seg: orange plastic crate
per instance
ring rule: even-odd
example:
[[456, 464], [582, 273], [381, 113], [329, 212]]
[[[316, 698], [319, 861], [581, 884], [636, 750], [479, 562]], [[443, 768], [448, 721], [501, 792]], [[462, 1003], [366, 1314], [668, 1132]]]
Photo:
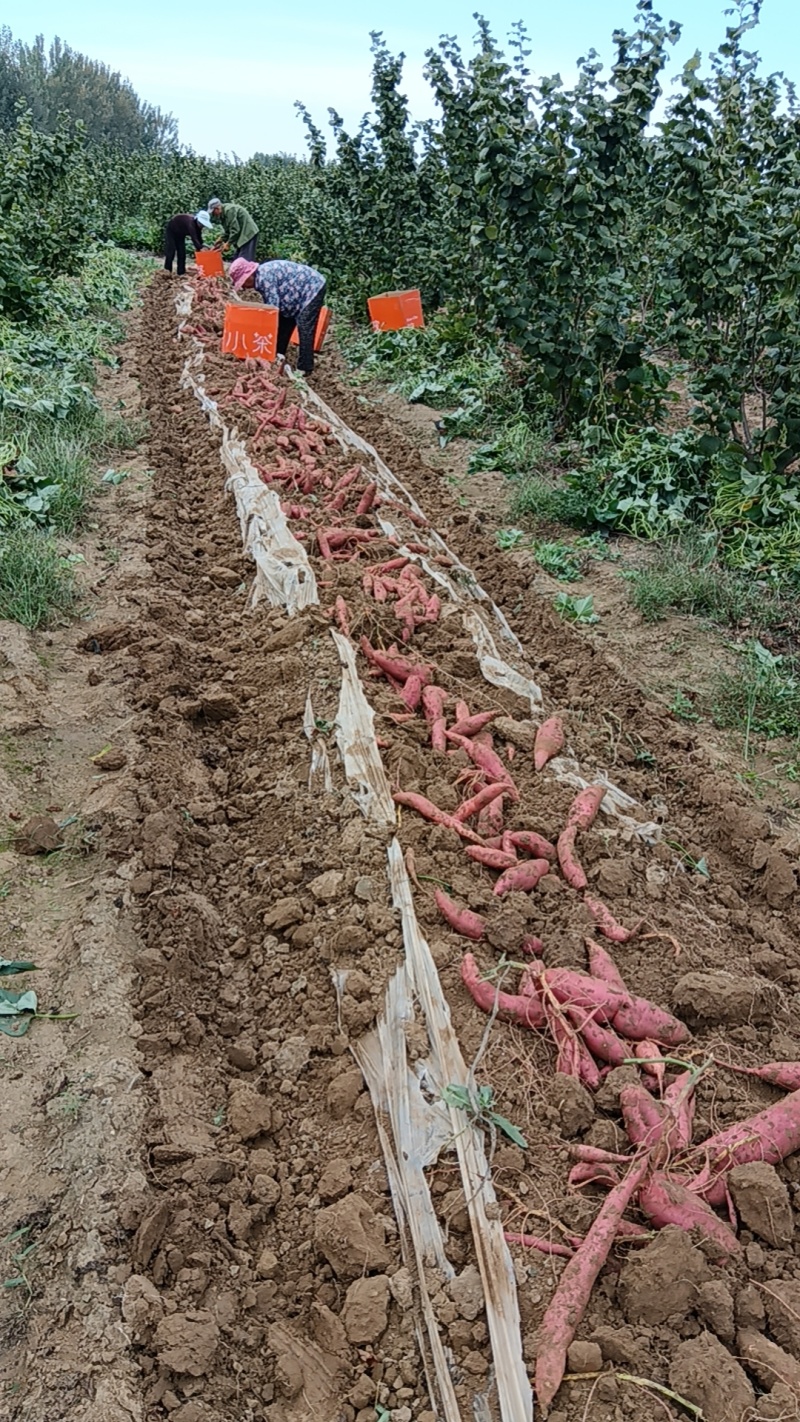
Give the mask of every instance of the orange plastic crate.
[[215, 277], [224, 275], [224, 265], [221, 252], [211, 249], [202, 249], [195, 254], [197, 266], [204, 277]]
[[368, 308], [373, 331], [382, 331], [424, 326], [424, 321], [420, 290], [413, 290], [385, 293], [368, 299]]
[[[317, 324], [314, 342], [314, 351], [318, 352], [322, 349], [327, 332], [330, 324], [331, 314], [329, 308], [322, 306]], [[299, 335], [296, 327], [290, 339], [290, 343], [294, 345], [299, 345]]]
[[248, 303], [226, 304], [224, 327], [221, 348], [223, 353], [231, 354], [240, 359], [255, 358], [271, 363], [276, 357], [279, 313], [277, 308], [260, 306]]

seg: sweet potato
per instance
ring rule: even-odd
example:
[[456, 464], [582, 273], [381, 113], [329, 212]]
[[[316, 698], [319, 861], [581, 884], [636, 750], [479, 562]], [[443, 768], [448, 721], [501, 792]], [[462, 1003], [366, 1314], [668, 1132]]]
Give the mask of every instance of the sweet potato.
[[557, 843], [557, 851], [559, 863], [564, 877], [568, 884], [580, 893], [588, 887], [588, 882], [585, 872], [575, 857], [575, 842], [577, 831], [576, 826], [571, 825], [559, 835]]
[[567, 969], [549, 968], [542, 975], [543, 986], [563, 1005], [593, 1013], [599, 1021], [612, 1022], [623, 1006], [630, 1002], [630, 998], [587, 974]]
[[484, 846], [468, 845], [466, 849], [467, 856], [475, 862], [492, 869], [503, 871], [512, 867], [518, 862], [515, 855], [506, 853], [500, 849], [494, 849]]
[[[692, 1151], [693, 1160], [704, 1159], [706, 1164], [702, 1175], [708, 1175], [709, 1184], [732, 1166], [758, 1161], [776, 1164], [800, 1149], [800, 1089], [788, 1095], [759, 1113], [733, 1125], [705, 1140]], [[695, 1181], [692, 1186], [700, 1193], [706, 1194], [701, 1182]], [[719, 1200], [719, 1192], [714, 1192], [714, 1198]]]
[[613, 1019], [613, 1025], [616, 1031], [631, 1041], [652, 1039], [665, 1046], [676, 1047], [688, 1040], [690, 1036], [689, 1030], [684, 1024], [661, 1008], [645, 999], [630, 995], [626, 1003], [622, 1004]]
[[568, 814], [566, 828], [574, 827], [577, 831], [582, 831], [588, 829], [594, 821], [607, 792], [605, 786], [594, 784], [588, 786], [579, 793], [573, 801]]
[[607, 950], [593, 940], [588, 938], [584, 940], [588, 956], [590, 975], [606, 983], [624, 995], [628, 995], [627, 987], [613, 960]]
[[553, 861], [556, 857], [556, 849], [550, 842], [540, 835], [531, 831], [509, 831], [509, 839], [515, 848], [524, 852], [535, 858], [543, 858]]
[[572, 1188], [579, 1188], [585, 1185], [594, 1184], [602, 1185], [611, 1188], [619, 1183], [620, 1175], [616, 1167], [612, 1164], [598, 1162], [594, 1163], [586, 1162], [580, 1162], [571, 1168], [568, 1177], [568, 1185]]
[[658, 1043], [648, 1039], [644, 1039], [635, 1043], [633, 1055], [647, 1065], [643, 1069], [655, 1079], [659, 1090], [663, 1090], [666, 1066], [662, 1059], [662, 1054]]
[[758, 1067], [747, 1067], [716, 1060], [715, 1065], [739, 1073], [753, 1076], [767, 1083], [785, 1091], [792, 1092], [800, 1090], [800, 1062], [771, 1062]]
[[506, 792], [512, 800], [519, 801], [519, 792], [514, 784], [506, 767], [494, 750], [471, 739], [457, 734], [451, 730], [446, 733], [448, 738], [462, 749], [491, 782], [504, 782], [507, 787]]
[[574, 1250], [566, 1245], [532, 1235], [520, 1233], [504, 1232], [504, 1238], [507, 1243], [535, 1249], [545, 1254], [569, 1259], [573, 1258]]
[[510, 892], [528, 892], [534, 890], [541, 879], [549, 872], [550, 864], [546, 859], [536, 859], [521, 862], [506, 870], [496, 882], [493, 891], [496, 896], [502, 896]]
[[497, 989], [495, 985], [482, 979], [473, 955], [467, 952], [462, 959], [461, 972], [462, 980], [478, 1006], [486, 1013], [493, 1013], [517, 1025], [535, 1029], [545, 1025], [545, 1017], [541, 1002], [537, 997], [508, 994]]
[[691, 1146], [696, 1102], [695, 1087], [698, 1076], [697, 1070], [688, 1069], [677, 1077], [666, 1089], [664, 1093], [663, 1102], [669, 1113], [673, 1123], [669, 1131], [668, 1142], [671, 1150], [682, 1151]]
[[414, 810], [424, 818], [434, 823], [453, 830], [462, 838], [472, 843], [481, 843], [480, 837], [466, 825], [456, 820], [453, 816], [442, 810], [421, 794], [409, 792], [397, 791], [392, 793], [394, 801], [398, 804]]
[[631, 1083], [622, 1086], [619, 1097], [623, 1120], [628, 1138], [634, 1146], [649, 1150], [659, 1142], [668, 1128], [667, 1115], [661, 1103], [655, 1101], [643, 1085]]
[[444, 706], [447, 699], [447, 693], [443, 688], [434, 685], [424, 686], [422, 693], [422, 704], [425, 718], [431, 729], [431, 741], [432, 749], [438, 752], [444, 752], [446, 748], [446, 725], [444, 713]]
[[593, 1015], [579, 1008], [567, 1007], [567, 1014], [573, 1025], [582, 1037], [592, 1055], [597, 1059], [614, 1067], [622, 1065], [628, 1054], [626, 1046], [613, 1030], [602, 1026], [596, 1021]]
[[719, 1258], [725, 1259], [741, 1250], [739, 1242], [731, 1229], [715, 1215], [712, 1209], [685, 1185], [661, 1172], [654, 1172], [638, 1191], [638, 1205], [645, 1217], [658, 1229], [675, 1224], [689, 1233], [696, 1231], [719, 1249]]
[[411, 711], [416, 711], [419, 707], [421, 703], [423, 687], [422, 681], [418, 675], [414, 674], [407, 678], [400, 693], [401, 698]]
[[485, 933], [485, 922], [480, 916], [468, 909], [459, 906], [442, 890], [438, 888], [435, 891], [435, 899], [437, 906], [445, 919], [456, 931], [475, 942], [481, 941]]
[[336, 597], [334, 608], [334, 614], [341, 631], [346, 637], [350, 638], [350, 629], [348, 611], [347, 606], [343, 597], [340, 595]]
[[360, 646], [363, 653], [371, 663], [392, 678], [399, 681], [404, 682], [412, 675], [418, 676], [423, 685], [427, 685], [431, 679], [430, 668], [422, 664], [413, 664], [400, 655], [388, 655], [373, 648], [365, 635], [361, 637]]
[[[460, 717], [451, 729], [452, 734], [471, 738], [480, 732], [498, 716], [500, 715], [500, 711], [490, 711], [473, 715], [468, 713], [465, 717]], [[460, 708], [465, 703], [459, 703]]]
[[568, 1349], [584, 1314], [594, 1284], [607, 1258], [625, 1210], [642, 1185], [649, 1168], [647, 1156], [634, 1162], [624, 1179], [612, 1189], [573, 1259], [568, 1262], [540, 1327], [535, 1376], [536, 1397], [541, 1407], [549, 1408], [563, 1380]]
[[476, 827], [479, 834], [491, 836], [502, 830], [504, 819], [505, 787], [504, 794], [497, 797], [483, 807], [479, 814]]
[[627, 942], [639, 932], [643, 923], [642, 919], [633, 929], [629, 930], [617, 922], [606, 905], [588, 894], [584, 894], [583, 902], [595, 921], [599, 931], [611, 941], [623, 944]]
[[375, 501], [375, 498], [378, 491], [376, 483], [370, 483], [366, 487], [356, 508], [356, 516], [364, 516], [370, 511]]
[[505, 783], [494, 783], [485, 786], [472, 797], [462, 803], [454, 813], [455, 818], [463, 822], [478, 814], [493, 802], [507, 793], [507, 787]]
[[564, 746], [565, 740], [563, 724], [559, 717], [554, 716], [549, 718], [542, 723], [537, 730], [534, 745], [534, 763], [536, 771], [541, 771], [549, 761], [560, 753]]

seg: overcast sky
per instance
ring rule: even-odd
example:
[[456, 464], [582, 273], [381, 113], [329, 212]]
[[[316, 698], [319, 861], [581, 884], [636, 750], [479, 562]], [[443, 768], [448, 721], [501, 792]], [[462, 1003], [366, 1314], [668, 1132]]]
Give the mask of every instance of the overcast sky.
[[[429, 117], [436, 112], [422, 73], [425, 52], [443, 33], [457, 35], [469, 52], [474, 31], [474, 4], [443, 0], [433, 9], [422, 0], [406, 0], [385, 10], [364, 0], [349, 0], [337, 13], [329, 0], [308, 0], [302, 5], [264, 3], [234, 12], [204, 0], [165, 9], [162, 0], [137, 0], [132, 5], [82, 0], [67, 8], [61, 0], [35, 0], [33, 9], [19, 8], [12, 21], [14, 36], [29, 42], [40, 32], [48, 42], [56, 34], [73, 47], [120, 70], [143, 98], [178, 117], [180, 140], [204, 154], [235, 153], [244, 158], [255, 152], [305, 152], [304, 131], [292, 105], [301, 99], [321, 127], [327, 128], [327, 107], [336, 108], [353, 128], [370, 103], [370, 30], [381, 30], [390, 49], [407, 55], [403, 84], [415, 118]], [[562, 0], [555, 4], [521, 6], [518, 0], [497, 0], [483, 9], [497, 37], [504, 39], [513, 20], [523, 19], [532, 37], [531, 71], [573, 77], [576, 58], [592, 47], [609, 57], [614, 27], [631, 28], [634, 0]], [[800, 5], [797, 0], [764, 0], [761, 23], [753, 40], [767, 71], [782, 70], [800, 84]], [[661, 12], [683, 23], [684, 33], [670, 71], [698, 48], [705, 54], [724, 38], [725, 0], [678, 0]]]

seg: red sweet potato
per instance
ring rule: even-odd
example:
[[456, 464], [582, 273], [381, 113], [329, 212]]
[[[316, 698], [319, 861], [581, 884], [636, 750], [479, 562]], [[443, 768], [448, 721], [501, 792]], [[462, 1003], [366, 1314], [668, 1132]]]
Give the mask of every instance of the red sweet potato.
[[444, 713], [444, 706], [447, 699], [447, 692], [439, 686], [430, 685], [423, 688], [422, 697], [423, 712], [431, 730], [431, 743], [432, 749], [438, 752], [443, 752], [447, 749], [446, 736], [446, 723]]
[[588, 786], [579, 793], [573, 801], [568, 814], [567, 823], [567, 829], [574, 826], [576, 830], [581, 831], [588, 829], [594, 821], [607, 792], [605, 786], [594, 784]]
[[542, 975], [543, 989], [547, 990], [563, 1005], [594, 1014], [599, 1021], [612, 1022], [623, 1006], [630, 1002], [630, 998], [587, 974], [567, 969], [549, 968]]
[[435, 899], [437, 906], [445, 919], [456, 931], [475, 942], [481, 941], [485, 933], [485, 923], [483, 919], [472, 911], [458, 905], [442, 890], [436, 888], [435, 893]]
[[731, 1229], [715, 1215], [712, 1209], [685, 1185], [661, 1172], [654, 1172], [643, 1184], [638, 1193], [638, 1205], [645, 1217], [658, 1229], [674, 1224], [690, 1233], [696, 1231], [719, 1249], [719, 1258], [724, 1259], [741, 1251], [739, 1242]]
[[560, 753], [564, 746], [565, 740], [563, 724], [559, 717], [550, 717], [540, 725], [537, 731], [534, 744], [534, 763], [536, 771], [541, 771], [549, 761]]
[[536, 859], [523, 861], [506, 870], [496, 882], [493, 891], [496, 896], [502, 896], [510, 892], [528, 892], [534, 890], [541, 879], [549, 872], [550, 864], [546, 859]]
[[486, 1013], [493, 1013], [517, 1025], [533, 1029], [545, 1026], [545, 1017], [541, 1002], [537, 997], [508, 994], [497, 989], [495, 985], [482, 979], [473, 955], [467, 952], [462, 959], [461, 972], [462, 980], [478, 1006]]
[[550, 842], [540, 835], [531, 831], [509, 831], [509, 839], [515, 848], [535, 858], [543, 858], [553, 861], [556, 857], [556, 849]]
[[478, 814], [493, 802], [507, 793], [507, 785], [503, 782], [485, 786], [468, 800], [464, 801], [454, 813], [455, 818], [463, 822]]
[[483, 865], [488, 868], [503, 871], [512, 867], [518, 862], [515, 855], [506, 853], [500, 849], [494, 849], [484, 846], [468, 845], [466, 849], [467, 856], [475, 862]]
[[628, 989], [616, 965], [607, 950], [595, 941], [585, 937], [584, 942], [587, 952], [590, 975], [606, 983], [624, 995], [628, 995]]
[[582, 1037], [592, 1055], [598, 1060], [615, 1067], [622, 1065], [628, 1055], [627, 1048], [614, 1031], [599, 1024], [592, 1014], [578, 1008], [567, 1007], [567, 1015]]
[[619, 1096], [621, 1109], [627, 1135], [633, 1146], [649, 1149], [655, 1146], [664, 1135], [668, 1127], [666, 1112], [661, 1104], [653, 1099], [644, 1086], [632, 1083], [622, 1086]]
[[541, 1407], [549, 1408], [563, 1380], [567, 1352], [585, 1312], [593, 1286], [607, 1258], [625, 1210], [642, 1185], [649, 1168], [647, 1156], [634, 1162], [624, 1179], [612, 1189], [573, 1259], [568, 1262], [540, 1327], [535, 1377], [536, 1397]]
[[504, 1232], [504, 1238], [507, 1243], [535, 1249], [545, 1254], [569, 1259], [573, 1257], [574, 1250], [566, 1245], [558, 1243], [536, 1236], [520, 1233]]
[[397, 791], [393, 793], [393, 799], [398, 804], [414, 810], [424, 818], [434, 823], [453, 830], [462, 838], [472, 843], [481, 843], [480, 837], [466, 825], [460, 822], [453, 816], [442, 810], [425, 797], [417, 793]]
[[[706, 1161], [706, 1172], [711, 1181], [734, 1165], [760, 1161], [776, 1164], [800, 1149], [800, 1089], [788, 1095], [759, 1113], [729, 1127], [706, 1140], [692, 1151], [692, 1158]], [[692, 1188], [698, 1188], [695, 1180]]]
[[481, 731], [499, 715], [500, 711], [492, 711], [471, 715], [463, 702], [459, 703], [459, 707], [464, 707], [467, 711], [467, 716], [459, 717], [451, 729], [452, 734], [471, 738]]
[[506, 767], [494, 750], [487, 746], [449, 730], [446, 736], [462, 749], [491, 782], [504, 782], [507, 787], [505, 792], [515, 801], [520, 800], [519, 792], [514, 784]]
[[619, 943], [626, 943], [638, 933], [642, 927], [643, 919], [633, 929], [629, 930], [617, 922], [605, 904], [585, 893], [582, 901], [594, 919], [600, 932], [611, 941]]
[[631, 1041], [651, 1039], [664, 1046], [677, 1047], [689, 1039], [690, 1035], [689, 1029], [679, 1020], [646, 999], [630, 996], [627, 1002], [622, 1004], [613, 1018], [613, 1025], [616, 1031]]
[[785, 1091], [792, 1092], [800, 1090], [800, 1062], [771, 1062], [758, 1067], [747, 1067], [718, 1061], [714, 1062], [719, 1067], [739, 1073], [753, 1076], [767, 1083]]
[[580, 893], [588, 887], [588, 882], [585, 872], [575, 856], [575, 842], [577, 831], [576, 826], [572, 825], [565, 829], [559, 836], [557, 843], [557, 851], [559, 863], [564, 877], [568, 884]]
[[414, 674], [407, 678], [400, 693], [401, 698], [411, 711], [416, 711], [419, 707], [421, 703], [423, 687], [422, 681], [418, 675]]

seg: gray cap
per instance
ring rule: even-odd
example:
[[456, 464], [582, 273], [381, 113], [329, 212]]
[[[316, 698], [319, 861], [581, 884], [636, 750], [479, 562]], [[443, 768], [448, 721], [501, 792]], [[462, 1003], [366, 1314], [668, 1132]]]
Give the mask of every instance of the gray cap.
[[212, 197], [209, 201], [207, 206], [209, 211], [213, 211], [217, 207], [221, 207], [222, 203], [218, 197]]

